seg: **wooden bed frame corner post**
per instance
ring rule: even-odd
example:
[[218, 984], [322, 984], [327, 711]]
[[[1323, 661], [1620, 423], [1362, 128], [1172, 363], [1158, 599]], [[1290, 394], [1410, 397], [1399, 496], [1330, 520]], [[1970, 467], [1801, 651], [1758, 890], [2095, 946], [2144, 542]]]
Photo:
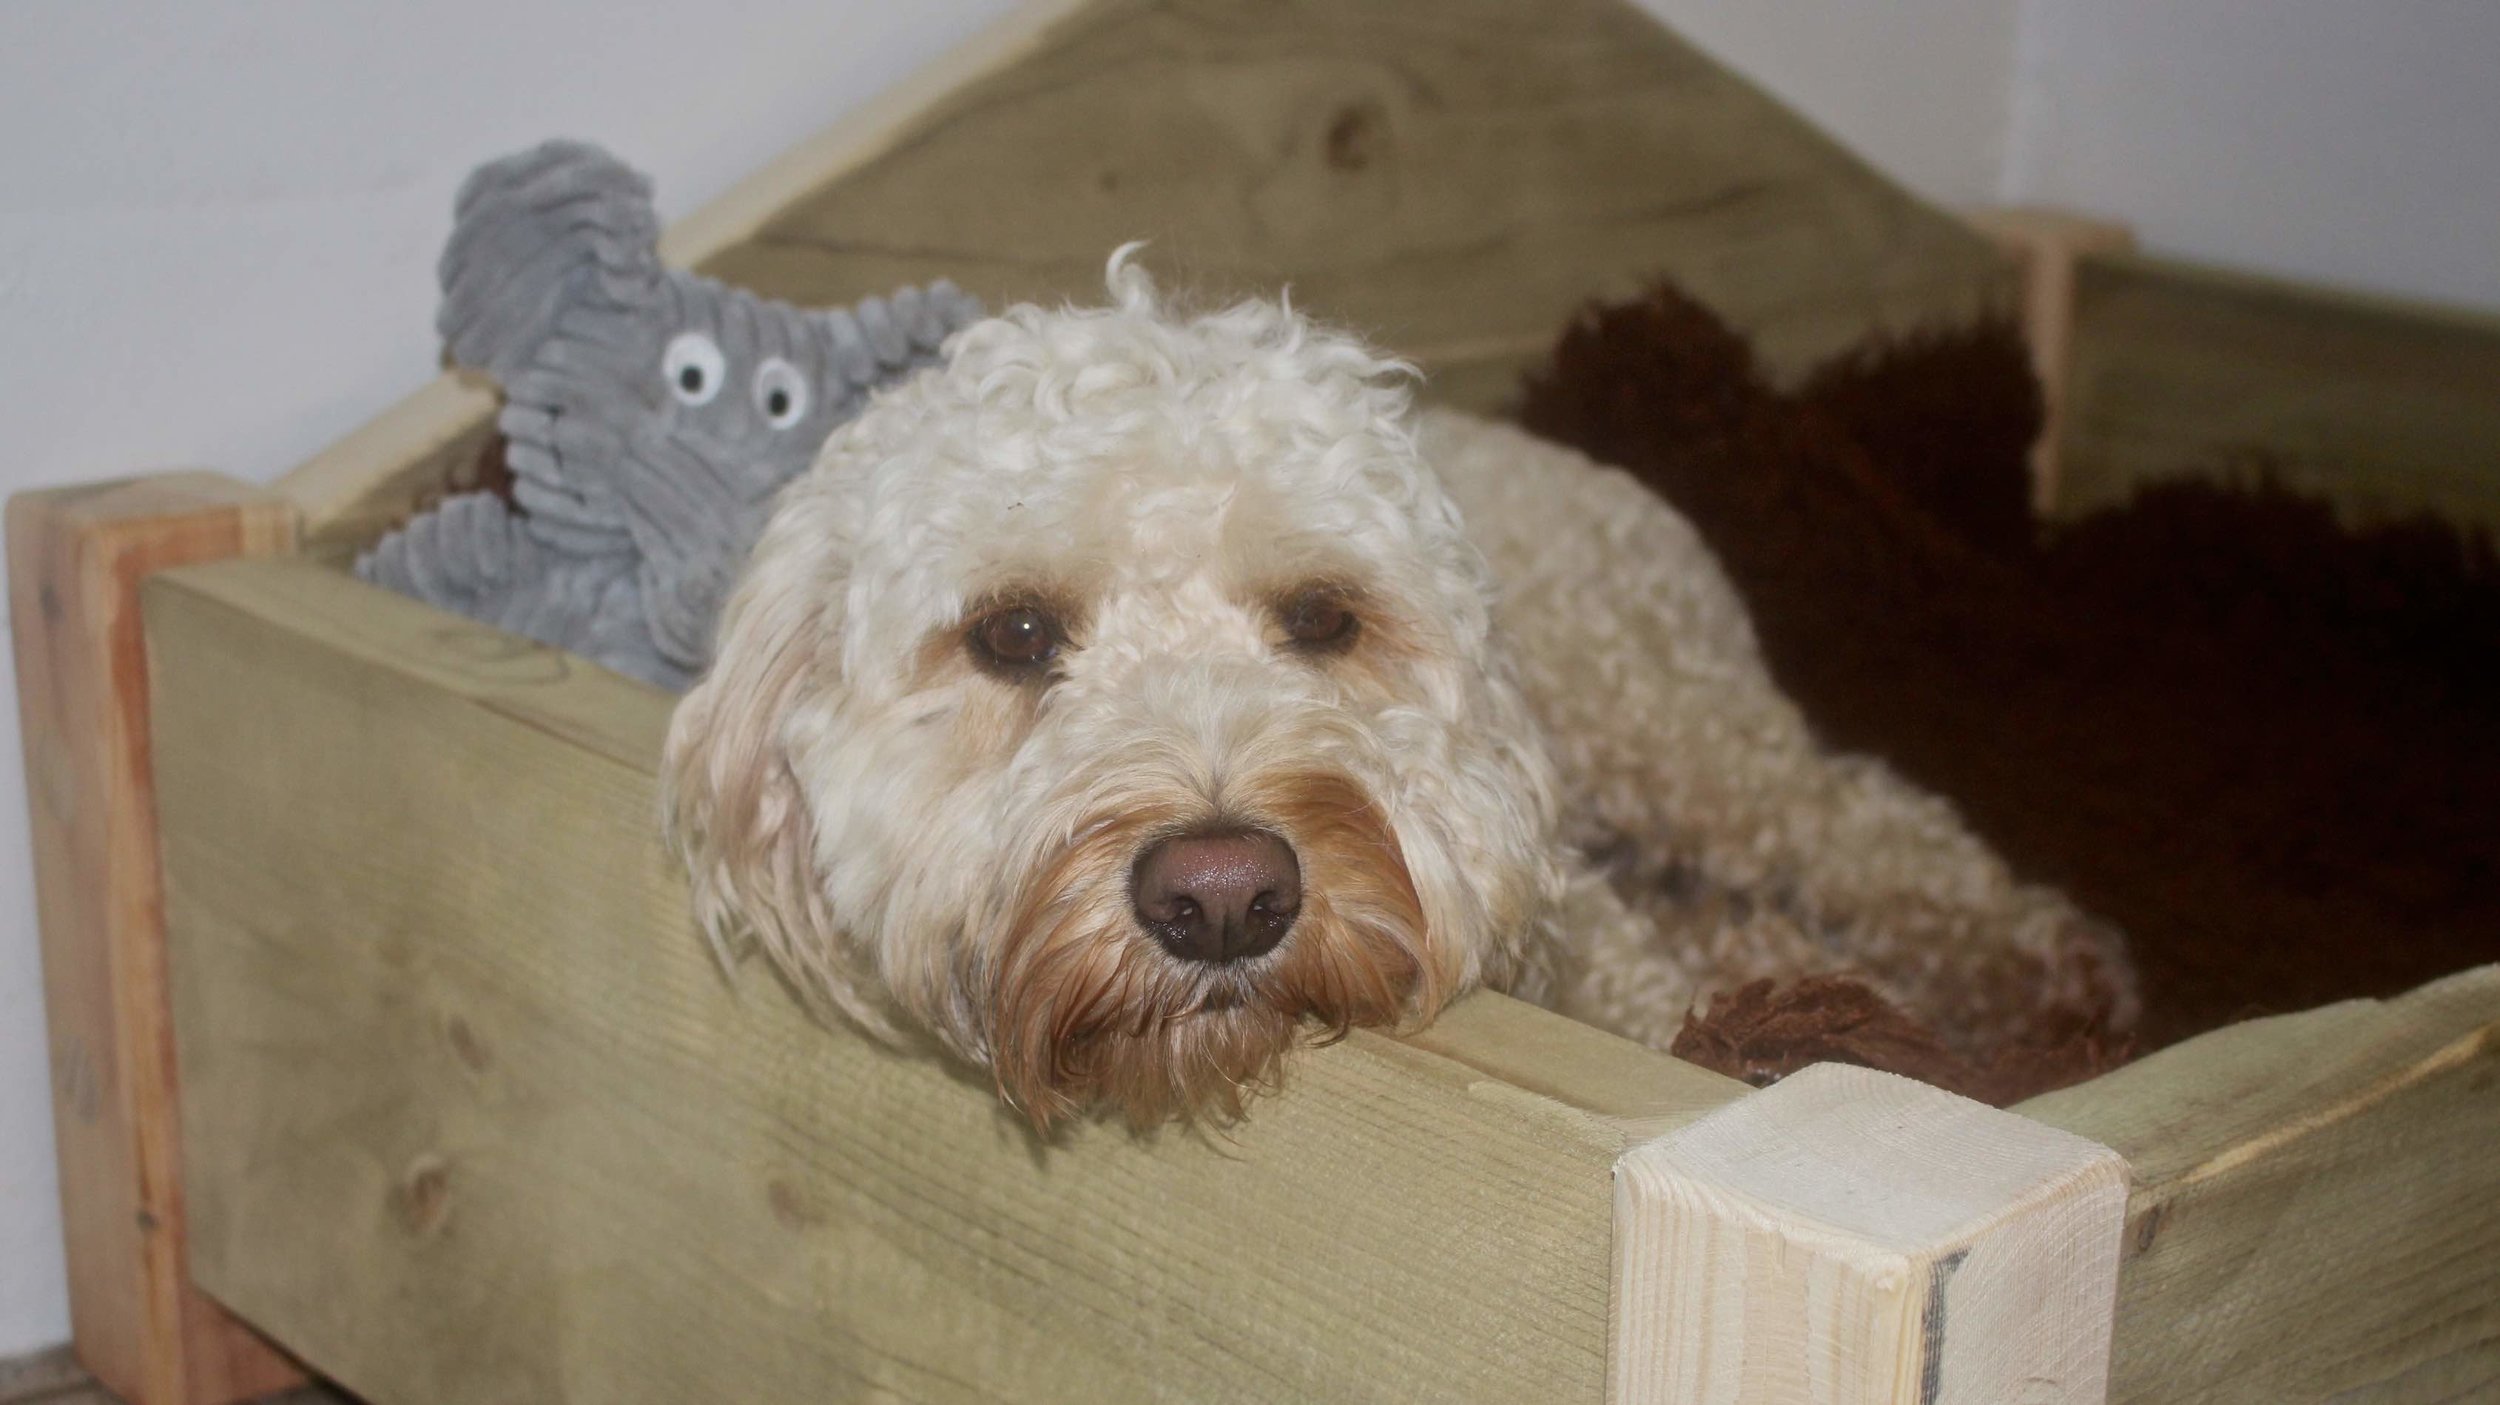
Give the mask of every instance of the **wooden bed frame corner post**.
[[2072, 370], [2077, 264], [2088, 255], [2133, 252], [2137, 242], [2130, 226], [2052, 209], [2029, 207], [1999, 207], [1967, 211], [1969, 220], [2016, 262], [2022, 282], [2021, 318], [2042, 397], [2043, 424], [2030, 461], [2034, 514], [2044, 518], [2055, 515], [2060, 503], [2060, 457]]
[[1629, 1151], [1616, 1163], [1613, 1314], [1607, 1391], [1612, 1405], [1804, 1405], [2098, 1405], [2105, 1399], [2129, 1171], [2117, 1152], [2083, 1138], [1889, 1074], [1823, 1063]]
[[146, 575], [171, 566], [293, 549], [297, 510], [273, 493], [213, 473], [193, 471], [14, 495], [6, 508], [11, 620], [43, 969], [74, 1344], [86, 1369], [132, 1405], [223, 1405], [280, 1390], [302, 1379], [290, 1360], [192, 1286], [187, 1273], [175, 1075], [149, 733], [148, 679], [138, 591]]

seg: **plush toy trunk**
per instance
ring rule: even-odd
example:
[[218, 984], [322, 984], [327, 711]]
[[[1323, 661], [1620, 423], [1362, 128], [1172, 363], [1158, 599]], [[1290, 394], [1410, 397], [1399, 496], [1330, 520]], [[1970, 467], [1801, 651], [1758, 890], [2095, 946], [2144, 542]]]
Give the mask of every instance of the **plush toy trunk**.
[[[1413, 1038], [1361, 1033], [1296, 1061], [1289, 1088], [1235, 1130], [1136, 1137], [1104, 1125], [1038, 1145], [975, 1077], [812, 1023], [757, 969], [727, 980], [688, 921], [682, 881], [655, 842], [654, 766], [671, 699], [588, 664], [358, 584], [343, 557], [476, 468], [494, 407], [487, 388], [445, 378], [265, 493], [197, 475], [31, 497], [11, 505], [10, 553], [79, 1343], [91, 1369], [146, 1405], [238, 1399], [282, 1377], [285, 1353], [383, 1403], [854, 1398], [1896, 1401], [2449, 1401], [2500, 1388], [2500, 970], [2214, 1032], [2004, 1113], [1883, 1075], [1824, 1066], [1760, 1092], [1496, 995], [1475, 996]], [[1799, 120], [1616, 0], [1151, 6], [1118, 1], [1036, 5], [668, 235], [673, 260], [768, 294], [824, 305], [943, 276], [990, 300], [1092, 295], [1111, 246], [1147, 234], [1165, 276], [1225, 289], [1274, 286], [1420, 360], [1443, 398], [1493, 408], [1581, 303], [1672, 274], [1793, 371], [1873, 328], [1964, 316], [2024, 297], [2059, 404], [2055, 500], [2090, 505], [2183, 447], [2256, 446], [2365, 472], [2320, 485], [2363, 507], [2430, 505], [2489, 520], [2496, 480], [2442, 475], [2500, 446], [2500, 330], [2484, 322], [2183, 270], [2028, 222], [2014, 252], [1893, 189]]]

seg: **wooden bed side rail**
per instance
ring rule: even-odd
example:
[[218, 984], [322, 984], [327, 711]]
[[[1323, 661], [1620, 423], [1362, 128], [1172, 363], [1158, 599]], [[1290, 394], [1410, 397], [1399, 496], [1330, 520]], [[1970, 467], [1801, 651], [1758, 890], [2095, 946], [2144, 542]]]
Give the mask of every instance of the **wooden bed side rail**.
[[[381, 1401], [816, 1399], [835, 1386], [927, 1398], [1664, 1400], [1659, 1365], [1624, 1354], [1627, 1280], [1655, 1299], [1668, 1266], [1712, 1244], [1695, 1312], [1722, 1362], [1785, 1360], [1806, 1318], [1894, 1330], [1882, 1358], [1834, 1357], [1864, 1401], [1962, 1400], [1962, 1345], [2095, 1369], [2106, 1309], [2123, 1180], [2106, 1150], [1896, 1079], [1825, 1069], [1764, 1094], [1500, 996], [1473, 997], [1411, 1039], [1363, 1034], [1296, 1060], [1292, 1090], [1227, 1132], [1082, 1130], [1049, 1147], [1033, 1142], [977, 1079], [809, 1022], [769, 979], [724, 977], [686, 922], [682, 885], [653, 839], [652, 767], [669, 700], [641, 685], [295, 561], [174, 572], [148, 590], [192, 1217], [193, 1260], [202, 1284], [327, 1373]], [[1786, 1186], [1822, 1186], [1825, 1200], [1768, 1198], [1801, 1257], [1858, 1234], [1875, 1254], [1746, 1290], [1745, 1239], [1685, 1214], [1701, 1241], [1625, 1215], [1651, 1188], [1788, 1145], [1811, 1153]], [[1994, 1171], [1925, 1185], [1936, 1157], [1882, 1171], [1903, 1136]], [[2041, 1296], [2087, 1309], [2044, 1330], [2020, 1309]], [[1897, 1224], [1848, 1218], [1872, 1176]]]
[[10, 608], [41, 947], [72, 1324], [78, 1356], [92, 1374], [133, 1405], [218, 1405], [279, 1389], [297, 1377], [290, 1363], [192, 1288], [186, 1275], [175, 1079], [164, 965], [162, 913], [139, 588], [148, 572], [185, 563], [287, 550], [296, 520], [285, 500], [214, 473], [187, 472], [16, 495], [7, 505]]
[[2483, 1398], [2500, 1388], [2500, 1023], [2500, 965], [2456, 975], [2389, 1001], [2362, 1000], [2231, 1026], [2154, 1054], [2089, 1083], [2022, 1104], [2022, 1114], [2116, 1147], [2135, 1169], [2113, 1347], [2112, 1402], [2289, 1405], [2315, 1401], [2436, 1402]]
[[2365, 520], [2428, 510], [2468, 523], [2500, 526], [2500, 314], [2356, 292], [2141, 253], [2131, 230], [2120, 223], [2050, 208], [2000, 207], [1964, 211], [2021, 269], [2023, 323], [2043, 393], [2047, 422], [2031, 459], [2035, 511], [2045, 517], [2074, 517], [2121, 504], [2140, 486], [2175, 476], [2263, 473]]
[[297, 561], [174, 573], [147, 592], [185, 1113], [194, 1272], [210, 1291], [346, 1386], [384, 1402], [790, 1400], [882, 1391], [912, 1398], [1275, 1400], [1377, 1393], [1448, 1400], [1602, 1399], [1606, 1366], [1614, 1161], [1630, 1144], [1743, 1094], [1742, 1086], [1497, 996], [1466, 1001], [1414, 1043], [1364, 1033], [1296, 1061], [1293, 1090], [1230, 1131], [1134, 1138], [1111, 1126], [1037, 1146], [978, 1080], [813, 1023], [760, 972], [727, 980], [688, 923], [682, 884], [654, 838], [653, 766], [669, 700], [651, 689]]
[[2176, 476], [2266, 473], [2286, 486], [2326, 499], [2357, 520], [2431, 511], [2467, 524], [2500, 525], [2500, 315], [2342, 290], [2141, 254], [2115, 228], [2083, 222], [2040, 229], [2014, 223], [2042, 251], [2031, 287], [2034, 335], [2053, 418], [2041, 449], [2043, 510], [2066, 518], [2121, 504], [2140, 486]]

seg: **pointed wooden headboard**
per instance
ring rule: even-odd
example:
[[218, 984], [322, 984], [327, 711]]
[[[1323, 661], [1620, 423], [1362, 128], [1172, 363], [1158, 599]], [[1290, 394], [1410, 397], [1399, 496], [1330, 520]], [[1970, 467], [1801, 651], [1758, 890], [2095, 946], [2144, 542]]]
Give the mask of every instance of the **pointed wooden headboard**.
[[[1754, 338], [1774, 371], [1793, 372], [1876, 327], [1961, 317], [2013, 294], [2012, 266], [1983, 237], [1881, 177], [1812, 125], [1621, 0], [1038, 0], [671, 231], [663, 252], [705, 272], [776, 296], [825, 305], [943, 276], [992, 301], [1096, 298], [1111, 248], [1144, 237], [1159, 278], [1213, 295], [1292, 288], [1297, 301], [1422, 363], [1436, 398], [1497, 410], [1579, 307], [1667, 274]], [[445, 381], [287, 479], [317, 546], [368, 537], [473, 458], [492, 400], [485, 388]]]

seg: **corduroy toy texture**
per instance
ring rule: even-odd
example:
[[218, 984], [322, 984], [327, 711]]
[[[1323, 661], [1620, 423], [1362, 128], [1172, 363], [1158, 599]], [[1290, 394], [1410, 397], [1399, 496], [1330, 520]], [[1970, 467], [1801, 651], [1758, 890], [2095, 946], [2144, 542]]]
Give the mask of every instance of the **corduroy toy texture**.
[[832, 429], [857, 414], [871, 391], [932, 362], [946, 335], [980, 316], [979, 304], [944, 281], [840, 309], [804, 310], [660, 264], [650, 181], [603, 151], [580, 143], [552, 142], [479, 168], [463, 185], [440, 270], [443, 298], [437, 320], [452, 363], [493, 376], [506, 397], [498, 422], [512, 479], [512, 500], [485, 491], [452, 497], [392, 534], [356, 563], [359, 576], [463, 615], [563, 647], [661, 687], [683, 688], [708, 660], [718, 606], [779, 488], [806, 467]]

